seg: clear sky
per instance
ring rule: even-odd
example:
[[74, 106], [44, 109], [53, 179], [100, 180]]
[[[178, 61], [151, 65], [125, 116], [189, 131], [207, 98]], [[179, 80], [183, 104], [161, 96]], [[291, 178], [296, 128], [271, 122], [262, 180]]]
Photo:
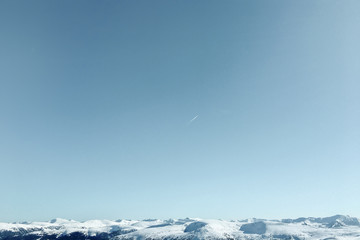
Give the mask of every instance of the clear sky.
[[360, 217], [360, 1], [317, 1], [259, 0], [139, 1], [47, 0], [31, 1], [3, 0], [0, 6], [0, 221], [47, 220], [57, 217], [79, 220], [104, 219], [180, 218], [187, 217], [241, 219], [250, 217], [279, 218], [307, 216], [327, 216], [339, 213]]

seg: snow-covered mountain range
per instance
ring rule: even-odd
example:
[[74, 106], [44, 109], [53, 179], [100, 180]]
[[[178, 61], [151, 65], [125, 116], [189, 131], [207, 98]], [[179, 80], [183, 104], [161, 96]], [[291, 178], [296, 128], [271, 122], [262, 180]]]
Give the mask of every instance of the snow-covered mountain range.
[[186, 239], [233, 239], [256, 240], [266, 239], [297, 240], [307, 239], [312, 240], [316, 239], [327, 240], [353, 240], [360, 239], [360, 226], [359, 219], [353, 217], [340, 215], [323, 218], [306, 218], [275, 220], [255, 219], [238, 220], [234, 221], [214, 220], [199, 219], [195, 218], [160, 220], [155, 219], [141, 220], [118, 220], [114, 221], [106, 220], [93, 220], [82, 222], [71, 220], [59, 219], [55, 219], [48, 222], [14, 223], [0, 223], [0, 240], [8, 240], [12, 239], [19, 240], [51, 239], [68, 240], [74, 239], [79, 240], [85, 239], [100, 240], [143, 239], [159, 239], [170, 240], [175, 239], [179, 240]]

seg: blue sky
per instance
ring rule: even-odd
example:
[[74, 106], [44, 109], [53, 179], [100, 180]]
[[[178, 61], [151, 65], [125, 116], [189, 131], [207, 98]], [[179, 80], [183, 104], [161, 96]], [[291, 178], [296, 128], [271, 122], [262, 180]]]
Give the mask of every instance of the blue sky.
[[359, 203], [360, 137], [360, 1], [287, 1], [283, 0], [215, 1], [15, 1], [0, 1], [0, 171], [0, 221], [47, 220], [57, 217], [79, 220], [99, 218], [106, 219], [180, 218], [185, 217], [240, 219], [251, 217], [278, 218], [348, 214], [360, 217]]

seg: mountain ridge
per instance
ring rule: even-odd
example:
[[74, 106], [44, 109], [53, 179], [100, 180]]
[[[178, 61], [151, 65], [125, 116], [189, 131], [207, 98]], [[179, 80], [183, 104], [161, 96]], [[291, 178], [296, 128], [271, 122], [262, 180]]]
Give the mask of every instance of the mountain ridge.
[[79, 222], [79, 221], [58, 218], [45, 222], [0, 223], [0, 240], [45, 240], [49, 239], [64, 240], [100, 240], [149, 239], [178, 240], [222, 239], [257, 240], [267, 239], [292, 240], [313, 240], [317, 239], [322, 240], [335, 240], [360, 239], [360, 223], [358, 218], [345, 215], [334, 215], [334, 216], [322, 218], [310, 217], [304, 217], [293, 219], [270, 220], [250, 218], [250, 219], [230, 221], [207, 219], [192, 218], [163, 220], [157, 219], [133, 220], [91, 220]]

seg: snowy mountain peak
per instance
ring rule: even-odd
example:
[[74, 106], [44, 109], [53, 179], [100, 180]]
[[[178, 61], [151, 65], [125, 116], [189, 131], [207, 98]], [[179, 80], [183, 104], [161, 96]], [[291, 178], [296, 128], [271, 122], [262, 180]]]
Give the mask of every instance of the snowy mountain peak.
[[118, 220], [114, 221], [106, 220], [92, 220], [81, 222], [57, 218], [47, 222], [17, 223], [0, 223], [0, 240], [33, 240], [37, 239], [42, 240], [49, 239], [70, 240], [75, 239], [79, 240], [86, 239], [96, 240], [147, 239], [165, 239], [170, 240], [175, 239], [179, 240], [184, 239], [242, 239], [247, 240], [276, 239], [282, 240], [291, 239], [301, 240], [350, 239], [360, 239], [360, 228], [359, 219], [353, 217], [341, 215], [336, 215], [331, 217], [321, 218], [316, 218], [312, 217], [306, 218], [276, 220], [254, 219], [239, 221], [232, 221], [201, 219], [170, 219], [166, 220], [152, 219], [146, 219], [141, 221], [135, 220]]
[[49, 221], [49, 223], [50, 223], [65, 224], [71, 222], [77, 222], [73, 220], [69, 220], [60, 218], [56, 218]]

